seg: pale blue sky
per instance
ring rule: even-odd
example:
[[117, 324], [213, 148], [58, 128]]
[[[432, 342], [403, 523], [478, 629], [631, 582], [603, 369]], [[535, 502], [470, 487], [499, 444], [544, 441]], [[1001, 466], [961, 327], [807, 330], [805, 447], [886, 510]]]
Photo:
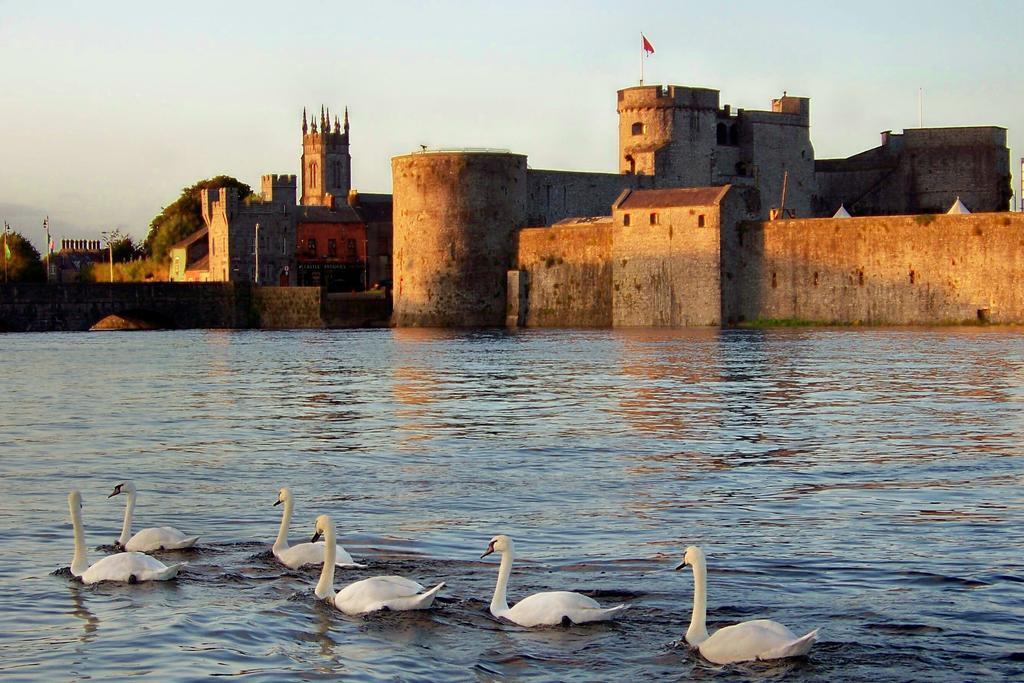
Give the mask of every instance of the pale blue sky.
[[812, 138], [818, 158], [849, 155], [877, 145], [880, 131], [918, 125], [918, 88], [924, 88], [924, 125], [997, 125], [1009, 128], [1014, 189], [1019, 188], [1019, 159], [1024, 149], [1024, 49], [1019, 38], [1024, 1], [847, 2], [731, 3], [665, 2], [337, 2], [268, 3], [0, 2], [0, 216], [42, 246], [40, 219], [48, 212], [55, 237], [97, 238], [100, 231], [115, 226], [143, 239], [151, 218], [193, 181], [226, 172], [256, 187], [262, 173], [298, 173], [301, 107], [351, 108], [354, 187], [366, 191], [390, 191], [390, 157], [427, 145], [507, 148], [528, 155], [531, 167], [615, 172], [617, 147], [616, 90], [638, 83], [641, 30], [657, 49], [646, 65], [646, 82], [713, 87], [732, 106], [764, 110], [782, 92], [811, 97]]

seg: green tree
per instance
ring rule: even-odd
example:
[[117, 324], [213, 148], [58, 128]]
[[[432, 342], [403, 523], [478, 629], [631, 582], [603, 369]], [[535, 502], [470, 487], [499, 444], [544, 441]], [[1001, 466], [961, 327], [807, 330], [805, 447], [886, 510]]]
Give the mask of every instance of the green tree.
[[136, 245], [130, 236], [122, 234], [119, 230], [115, 229], [109, 236], [109, 243], [112, 248], [112, 255], [114, 263], [125, 263], [133, 261], [143, 256], [144, 252], [143, 247]]
[[203, 227], [200, 199], [201, 190], [223, 187], [238, 188], [240, 200], [247, 200], [253, 193], [250, 186], [230, 176], [222, 175], [200, 181], [189, 187], [184, 188], [179, 198], [173, 203], [162, 210], [153, 220], [150, 225], [150, 230], [142, 246], [145, 254], [157, 261], [166, 261], [169, 256], [169, 250], [172, 245]]
[[[11, 254], [10, 259], [6, 259], [6, 251], [0, 245], [0, 263], [5, 265], [8, 282], [44, 282], [46, 278], [44, 266], [39, 253], [34, 246], [19, 233], [14, 230], [6, 234], [6, 244]], [[0, 278], [5, 274], [1, 271]]]

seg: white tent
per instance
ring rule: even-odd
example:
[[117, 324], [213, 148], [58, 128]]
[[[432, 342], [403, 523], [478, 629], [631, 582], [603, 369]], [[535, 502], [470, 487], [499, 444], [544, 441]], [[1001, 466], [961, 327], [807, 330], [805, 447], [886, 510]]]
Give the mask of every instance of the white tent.
[[850, 218], [851, 214], [846, 210], [843, 204], [841, 205], [832, 218]]
[[958, 196], [955, 202], [947, 212], [947, 214], [969, 214], [972, 212], [963, 204]]

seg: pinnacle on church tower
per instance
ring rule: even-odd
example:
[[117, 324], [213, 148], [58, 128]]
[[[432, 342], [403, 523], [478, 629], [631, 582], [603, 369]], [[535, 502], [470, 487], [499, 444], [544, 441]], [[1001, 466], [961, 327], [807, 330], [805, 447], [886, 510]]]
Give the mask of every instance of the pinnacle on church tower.
[[344, 119], [343, 126], [345, 135], [347, 136], [349, 132], [349, 122], [348, 109], [345, 105], [344, 112]]
[[304, 106], [303, 110], [302, 123], [302, 132], [304, 136], [308, 133], [307, 116], [306, 108]]

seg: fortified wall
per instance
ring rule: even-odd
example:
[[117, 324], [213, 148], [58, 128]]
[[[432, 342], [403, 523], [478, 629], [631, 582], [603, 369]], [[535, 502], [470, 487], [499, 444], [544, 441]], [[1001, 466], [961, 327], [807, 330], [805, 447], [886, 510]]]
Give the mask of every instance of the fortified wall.
[[1024, 213], [896, 216], [834, 219], [789, 220], [738, 224], [727, 228], [723, 235], [723, 292], [723, 320], [728, 323], [762, 320], [795, 320], [844, 324], [941, 324], [969, 322], [1024, 323]]

